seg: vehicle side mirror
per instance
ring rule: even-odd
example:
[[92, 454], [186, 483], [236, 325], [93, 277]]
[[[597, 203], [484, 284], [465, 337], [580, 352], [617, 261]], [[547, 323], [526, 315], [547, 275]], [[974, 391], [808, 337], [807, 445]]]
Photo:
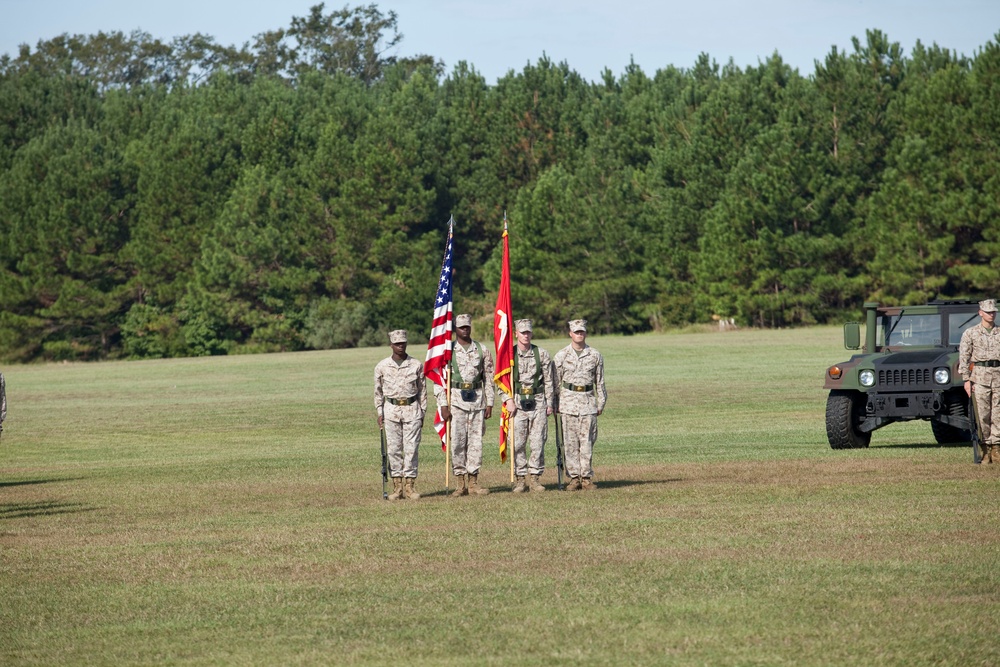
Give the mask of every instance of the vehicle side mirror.
[[860, 326], [858, 322], [849, 322], [844, 325], [844, 344], [846, 349], [853, 350], [859, 349], [861, 345], [860, 340]]

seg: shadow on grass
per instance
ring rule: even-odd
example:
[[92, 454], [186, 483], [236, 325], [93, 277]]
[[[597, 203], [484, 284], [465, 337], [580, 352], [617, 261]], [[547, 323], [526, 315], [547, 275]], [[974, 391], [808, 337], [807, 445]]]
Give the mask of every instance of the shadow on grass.
[[442, 497], [449, 496], [455, 489], [453, 486], [452, 488], [444, 489], [443, 488], [435, 491], [426, 491], [417, 489], [421, 496], [421, 498], [434, 497]]
[[675, 483], [685, 481], [683, 478], [666, 478], [662, 479], [638, 480], [621, 479], [623, 480], [609, 479], [597, 479], [598, 490], [605, 489], [621, 488], [625, 487], [655, 484]]
[[[635, 486], [650, 485], [679, 482], [685, 481], [681, 478], [664, 478], [666, 479], [643, 480], [619, 479], [597, 479], [597, 490], [620, 488]], [[539, 492], [528, 492], [521, 494], [512, 494], [511, 486], [498, 486], [494, 485], [489, 487], [491, 494], [502, 494], [507, 493], [512, 495], [537, 496]], [[422, 494], [422, 496], [446, 495], [450, 494], [453, 489], [446, 490], [448, 491], [443, 490], [426, 494]], [[560, 493], [556, 484], [545, 484], [546, 492], [551, 492]]]
[[86, 506], [80, 503], [66, 503], [47, 501], [48, 502], [26, 503], [0, 504], [0, 519], [6, 519], [23, 518], [78, 513], [93, 511], [95, 508]]
[[[667, 478], [652, 480], [625, 480], [621, 479], [613, 480], [598, 480], [598, 490], [621, 488], [635, 486], [682, 482], [683, 478]], [[450, 487], [426, 491], [422, 489], [417, 489], [420, 494], [421, 498], [449, 497], [456, 487]], [[492, 485], [488, 487], [491, 495], [503, 494], [518, 495], [529, 497], [537, 496], [539, 492], [528, 492], [521, 494], [512, 494], [511, 486], [503, 485]], [[545, 484], [546, 492], [560, 493], [555, 484]]]
[[54, 479], [27, 480], [19, 481], [6, 481], [0, 482], [0, 488], [45, 484], [51, 483], [76, 481], [83, 478], [58, 478]]
[[938, 449], [942, 448], [955, 449], [961, 449], [966, 448], [971, 450], [971, 443], [950, 443], [942, 444], [925, 442], [923, 443], [904, 443], [877, 445], [873, 445], [873, 448], [887, 448], [910, 449]]

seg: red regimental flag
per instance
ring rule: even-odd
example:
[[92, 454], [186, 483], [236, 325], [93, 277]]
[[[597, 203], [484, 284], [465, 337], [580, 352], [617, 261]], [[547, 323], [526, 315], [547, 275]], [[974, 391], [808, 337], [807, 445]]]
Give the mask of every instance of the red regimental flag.
[[[509, 245], [506, 214], [504, 218], [502, 272], [494, 318], [494, 335], [496, 358], [496, 369], [494, 380], [496, 387], [504, 391], [508, 396], [513, 395], [512, 386], [512, 371], [514, 362], [510, 288]], [[499, 441], [500, 462], [506, 461], [508, 436], [510, 431], [509, 413], [501, 400], [501, 415]]]

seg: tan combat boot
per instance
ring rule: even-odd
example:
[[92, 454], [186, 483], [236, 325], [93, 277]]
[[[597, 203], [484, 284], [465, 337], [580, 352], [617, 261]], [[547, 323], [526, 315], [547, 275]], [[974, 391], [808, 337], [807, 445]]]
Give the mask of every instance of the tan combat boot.
[[486, 495], [490, 493], [489, 489], [478, 485], [478, 474], [468, 474], [469, 482], [469, 494]]
[[597, 486], [596, 482], [592, 481], [592, 479], [588, 477], [584, 477], [581, 484], [583, 490], [596, 490]]
[[393, 492], [387, 496], [387, 500], [397, 500], [402, 497], [403, 489], [403, 481], [401, 477], [392, 477], [393, 488]]
[[531, 475], [528, 487], [531, 492], [542, 492], [546, 490], [544, 486], [540, 482], [539, 475]]
[[415, 478], [406, 478], [404, 484], [403, 497], [409, 500], [416, 500], [420, 498], [420, 494], [416, 492], [414, 487], [415, 483]]
[[565, 491], [574, 491], [582, 489], [580, 478], [578, 477], [571, 477], [565, 487]]
[[994, 463], [997, 457], [997, 449], [995, 446], [987, 445], [985, 448], [984, 453], [982, 457], [981, 463], [986, 464], [990, 464]]
[[516, 482], [512, 490], [513, 493], [521, 493], [526, 491], [525, 478], [524, 476], [516, 476]]
[[457, 497], [464, 496], [468, 495], [468, 488], [467, 483], [468, 475], [460, 475], [455, 477], [457, 478], [459, 484], [458, 488], [451, 493], [452, 497]]

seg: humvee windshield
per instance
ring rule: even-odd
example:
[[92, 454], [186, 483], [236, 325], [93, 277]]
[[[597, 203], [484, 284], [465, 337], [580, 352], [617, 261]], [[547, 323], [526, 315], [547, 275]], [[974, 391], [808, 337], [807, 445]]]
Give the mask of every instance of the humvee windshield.
[[878, 320], [876, 342], [879, 347], [912, 346], [942, 346], [942, 317], [947, 318], [948, 345], [959, 345], [963, 331], [978, 323], [978, 313], [924, 314], [907, 314], [905, 311], [899, 315], [882, 315]]
[[949, 344], [956, 345], [960, 344], [962, 335], [964, 331], [979, 323], [978, 315], [978, 311], [974, 313], [953, 313], [949, 315]]

